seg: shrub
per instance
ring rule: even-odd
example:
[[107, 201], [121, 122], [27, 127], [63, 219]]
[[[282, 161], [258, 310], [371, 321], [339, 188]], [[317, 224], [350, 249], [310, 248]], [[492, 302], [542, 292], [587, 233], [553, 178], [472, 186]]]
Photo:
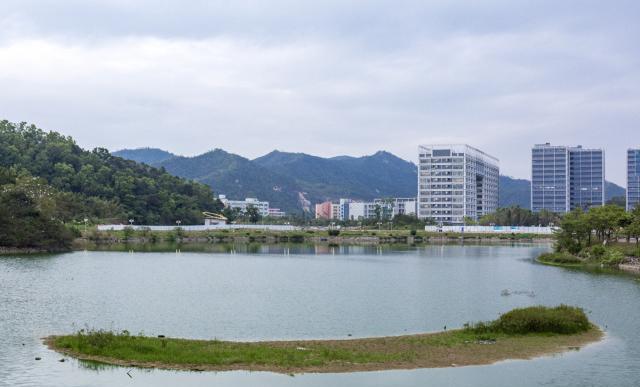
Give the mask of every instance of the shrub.
[[564, 305], [554, 307], [537, 306], [515, 309], [500, 316], [499, 319], [491, 322], [482, 322], [474, 324], [466, 325], [465, 329], [477, 334], [499, 333], [512, 334], [546, 333], [565, 334], [573, 334], [589, 330], [591, 325], [585, 313], [581, 308]]
[[412, 229], [411, 228], [410, 233], [412, 236], [416, 236], [417, 235], [417, 231], [416, 229]]
[[586, 315], [581, 308], [562, 305], [552, 308], [541, 306], [515, 309], [502, 315], [495, 323], [495, 327], [498, 331], [509, 334], [546, 333], [572, 334], [589, 330], [590, 324]]
[[593, 257], [599, 259], [603, 257], [606, 252], [606, 249], [601, 245], [596, 245], [591, 249], [591, 253]]
[[336, 229], [329, 229], [328, 231], [328, 235], [331, 236], [338, 236], [340, 234], [340, 230]]
[[542, 262], [548, 263], [563, 264], [578, 264], [583, 262], [579, 258], [571, 254], [564, 252], [557, 252], [553, 253], [546, 253], [541, 255], [538, 259]]
[[619, 250], [614, 248], [609, 248], [604, 255], [602, 261], [602, 263], [606, 265], [613, 266], [617, 265], [623, 262], [625, 258], [625, 256], [622, 251]]

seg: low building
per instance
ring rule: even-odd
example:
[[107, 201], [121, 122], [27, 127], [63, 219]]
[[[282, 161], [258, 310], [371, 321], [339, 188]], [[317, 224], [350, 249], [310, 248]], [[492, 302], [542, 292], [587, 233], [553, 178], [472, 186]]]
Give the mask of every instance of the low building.
[[330, 201], [326, 201], [322, 203], [320, 203], [315, 205], [315, 218], [318, 219], [331, 219], [332, 217], [332, 204]]
[[417, 216], [417, 198], [389, 198], [387, 199], [374, 199], [374, 204], [378, 204], [383, 208], [385, 212], [391, 215], [392, 217], [398, 215], [410, 215]]
[[286, 216], [286, 213], [277, 208], [269, 208], [268, 211], [268, 216], [270, 217], [281, 218]]
[[399, 198], [375, 199], [372, 201], [356, 201], [352, 199], [342, 198], [338, 203], [334, 203], [327, 201], [322, 203], [316, 204], [316, 219], [330, 219], [339, 221], [373, 219], [379, 218], [386, 219], [390, 219], [397, 215], [410, 215], [415, 216], [417, 212], [417, 202], [416, 198]]
[[252, 206], [258, 209], [259, 214], [262, 216], [269, 216], [269, 202], [265, 201], [260, 201], [256, 198], [245, 198], [245, 200], [231, 200], [226, 198], [226, 195], [219, 195], [219, 199], [224, 205], [226, 207], [237, 209], [241, 213], [245, 213], [248, 207]]
[[228, 219], [221, 214], [208, 212], [203, 212], [204, 220], [204, 225], [206, 226], [221, 225], [226, 224]]

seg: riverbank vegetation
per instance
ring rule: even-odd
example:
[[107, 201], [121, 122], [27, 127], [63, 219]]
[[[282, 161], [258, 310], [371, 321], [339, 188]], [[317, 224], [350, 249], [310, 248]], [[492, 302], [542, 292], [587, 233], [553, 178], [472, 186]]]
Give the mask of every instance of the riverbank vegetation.
[[387, 337], [338, 340], [311, 340], [256, 342], [234, 342], [215, 340], [193, 340], [133, 335], [126, 331], [114, 332], [95, 330], [82, 330], [72, 335], [48, 337], [45, 342], [53, 349], [77, 358], [117, 365], [192, 370], [260, 370], [289, 373], [310, 372], [341, 372], [459, 366], [490, 363], [508, 359], [526, 359], [547, 354], [562, 352], [601, 339], [602, 332], [590, 323], [582, 310], [574, 307], [562, 306], [552, 308], [539, 306], [514, 310], [491, 322], [465, 325], [462, 329], [437, 333]]
[[596, 266], [617, 267], [622, 264], [639, 264], [640, 250], [640, 206], [629, 213], [617, 205], [608, 205], [601, 207], [594, 207], [585, 212], [579, 209], [573, 210], [562, 218], [559, 229], [555, 234], [556, 242], [554, 252], [541, 255], [538, 259], [542, 263], [567, 266]]

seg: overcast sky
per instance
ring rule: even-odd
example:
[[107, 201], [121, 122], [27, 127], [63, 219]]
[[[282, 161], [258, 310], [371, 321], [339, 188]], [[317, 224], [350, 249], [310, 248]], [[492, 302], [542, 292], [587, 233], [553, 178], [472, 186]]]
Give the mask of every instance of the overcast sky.
[[370, 154], [383, 149], [415, 162], [419, 143], [469, 143], [501, 159], [501, 173], [527, 179], [530, 174], [530, 147], [541, 142], [606, 148], [607, 179], [625, 184], [625, 149], [640, 145], [640, 1], [626, 1], [330, 1], [175, 1], [83, 0], [57, 1], [1, 0], [0, 13], [0, 118], [32, 122], [47, 130], [57, 130], [74, 137], [81, 146], [110, 148], [157, 147], [190, 156], [218, 147], [253, 159], [274, 149], [325, 156]]

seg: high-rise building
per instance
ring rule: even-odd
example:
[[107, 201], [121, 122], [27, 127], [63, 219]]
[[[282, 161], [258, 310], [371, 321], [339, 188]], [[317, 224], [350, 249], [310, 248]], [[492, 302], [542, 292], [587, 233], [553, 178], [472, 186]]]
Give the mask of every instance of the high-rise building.
[[418, 217], [423, 219], [430, 218], [439, 224], [458, 225], [464, 224], [466, 217], [476, 220], [485, 215], [495, 211], [498, 205], [499, 163], [498, 159], [468, 145], [458, 144], [450, 145], [425, 145], [419, 146], [418, 202]]
[[628, 211], [633, 210], [640, 202], [640, 149], [629, 149], [627, 152], [627, 194], [626, 207]]
[[557, 213], [563, 213], [568, 212], [570, 207], [569, 198], [569, 152], [567, 147], [545, 144], [543, 145], [535, 145], [532, 151], [532, 167], [531, 200], [532, 211], [537, 212], [543, 209]]
[[532, 168], [531, 201], [532, 211], [537, 212], [544, 210], [560, 213], [564, 213], [576, 208], [586, 209], [604, 204], [604, 182], [605, 176], [604, 153], [603, 149], [587, 149], [580, 147], [554, 146], [547, 143], [535, 145], [532, 150]]
[[605, 174], [604, 151], [601, 149], [585, 149], [579, 146], [569, 150], [570, 160], [570, 167], [569, 171], [570, 181], [570, 203], [571, 209], [578, 208], [585, 210], [592, 207], [605, 205]]

